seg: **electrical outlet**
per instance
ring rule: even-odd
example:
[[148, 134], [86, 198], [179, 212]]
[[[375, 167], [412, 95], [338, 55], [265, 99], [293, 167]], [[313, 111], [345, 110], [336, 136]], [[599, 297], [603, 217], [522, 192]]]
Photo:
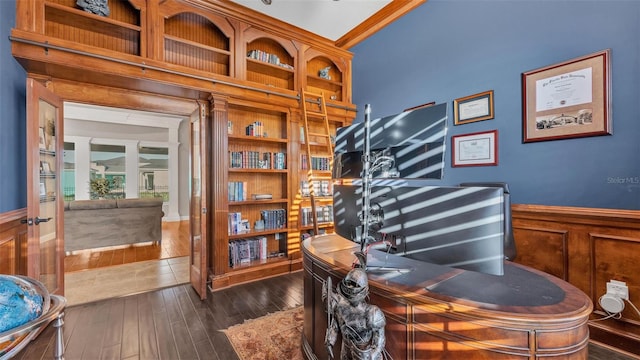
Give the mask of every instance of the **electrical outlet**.
[[611, 280], [606, 284], [607, 286], [607, 294], [610, 294], [618, 297], [621, 299], [628, 300], [629, 298], [629, 293], [628, 288], [625, 282], [615, 280]]

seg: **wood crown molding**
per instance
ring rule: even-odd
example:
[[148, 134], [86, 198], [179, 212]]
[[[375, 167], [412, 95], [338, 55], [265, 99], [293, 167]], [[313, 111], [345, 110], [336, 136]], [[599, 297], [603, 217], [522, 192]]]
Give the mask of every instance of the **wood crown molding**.
[[349, 32], [340, 38], [335, 42], [335, 46], [345, 49], [349, 49], [401, 17], [427, 1], [428, 0], [393, 0], [393, 1]]

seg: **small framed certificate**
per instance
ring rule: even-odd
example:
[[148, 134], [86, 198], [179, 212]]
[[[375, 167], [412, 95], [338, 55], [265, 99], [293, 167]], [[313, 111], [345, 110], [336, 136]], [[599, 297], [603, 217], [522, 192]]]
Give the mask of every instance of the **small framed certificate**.
[[497, 129], [491, 131], [481, 132], [452, 136], [452, 167], [473, 166], [494, 166], [498, 164], [498, 147], [497, 143], [498, 133]]
[[454, 100], [454, 125], [459, 125], [479, 121], [493, 119], [494, 117], [494, 109], [493, 90], [483, 92]]

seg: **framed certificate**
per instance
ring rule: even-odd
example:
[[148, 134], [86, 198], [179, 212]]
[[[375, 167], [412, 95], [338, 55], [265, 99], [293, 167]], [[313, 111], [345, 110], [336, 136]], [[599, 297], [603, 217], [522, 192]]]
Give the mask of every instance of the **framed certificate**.
[[529, 71], [522, 74], [523, 110], [523, 143], [532, 142], [611, 134], [610, 84], [610, 49], [599, 52], [553, 65]]
[[454, 100], [454, 125], [459, 125], [479, 121], [493, 119], [494, 117], [494, 111], [493, 90], [483, 92]]
[[491, 131], [481, 132], [452, 136], [451, 140], [452, 144], [452, 167], [473, 166], [494, 166], [498, 164], [498, 147], [497, 143], [498, 131], [494, 130]]

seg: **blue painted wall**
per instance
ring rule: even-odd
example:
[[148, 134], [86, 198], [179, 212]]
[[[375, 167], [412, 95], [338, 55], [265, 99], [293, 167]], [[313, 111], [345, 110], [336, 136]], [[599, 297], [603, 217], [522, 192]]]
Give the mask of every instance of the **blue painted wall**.
[[[357, 121], [362, 121], [364, 104], [372, 104], [372, 118], [395, 114], [406, 108], [432, 101], [449, 103], [449, 135], [499, 129], [499, 166], [452, 168], [449, 148], [446, 159], [444, 178], [433, 185], [448, 185], [468, 181], [504, 181], [509, 183], [514, 203], [625, 209], [640, 209], [640, 1], [623, 0], [591, 1], [565, 0], [544, 1], [522, 0], [500, 1], [431, 0], [353, 48], [353, 98], [360, 111]], [[611, 49], [612, 71], [613, 135], [522, 144], [521, 73], [605, 49]], [[495, 119], [455, 126], [452, 119], [452, 103], [454, 99], [486, 91], [495, 90]]]
[[26, 75], [24, 70], [11, 55], [11, 44], [9, 40], [10, 32], [15, 25], [15, 0], [0, 0], [0, 135], [0, 213], [26, 207]]

